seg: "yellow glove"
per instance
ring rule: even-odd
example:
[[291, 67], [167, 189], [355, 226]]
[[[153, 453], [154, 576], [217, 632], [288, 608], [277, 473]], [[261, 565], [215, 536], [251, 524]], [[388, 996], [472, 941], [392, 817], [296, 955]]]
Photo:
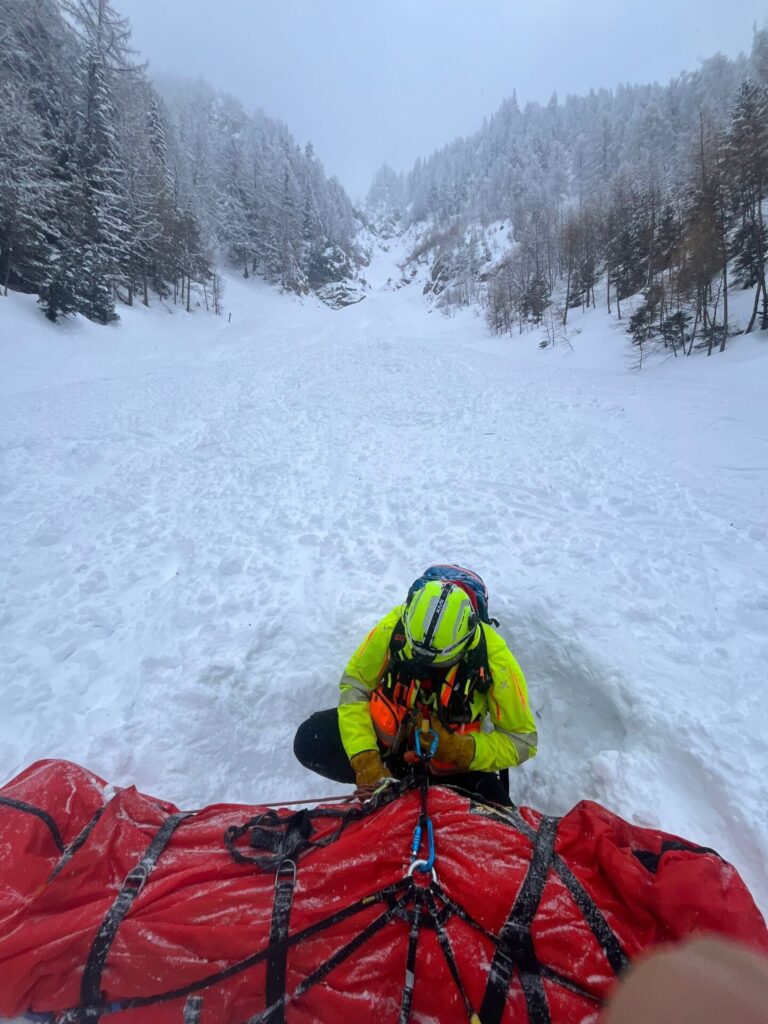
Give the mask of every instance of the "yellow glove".
[[468, 771], [475, 754], [475, 741], [471, 735], [448, 731], [436, 716], [431, 715], [431, 727], [438, 736], [438, 746], [434, 756], [437, 761], [451, 764], [459, 772]]
[[359, 753], [350, 758], [350, 764], [355, 773], [357, 789], [373, 789], [381, 780], [392, 777], [391, 773], [384, 765], [378, 750], [367, 750]]

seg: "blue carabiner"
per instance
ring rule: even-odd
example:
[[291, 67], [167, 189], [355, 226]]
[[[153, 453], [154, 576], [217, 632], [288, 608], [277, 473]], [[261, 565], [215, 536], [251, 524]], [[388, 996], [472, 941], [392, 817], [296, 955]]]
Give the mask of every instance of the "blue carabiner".
[[428, 759], [434, 756], [438, 746], [439, 738], [435, 730], [430, 728], [427, 734], [432, 737], [429, 750], [425, 756], [422, 752], [421, 741], [422, 730], [418, 728], [415, 732], [415, 749], [419, 757], [426, 756]]
[[426, 863], [424, 867], [419, 870], [426, 872], [431, 870], [434, 864], [435, 858], [435, 853], [434, 836], [432, 819], [428, 816], [427, 821], [428, 855]]
[[416, 865], [416, 870], [426, 873], [430, 871], [433, 867], [435, 859], [435, 849], [433, 824], [431, 818], [427, 815], [426, 820], [427, 842], [428, 851], [426, 860], [417, 860], [423, 836], [423, 828], [421, 822], [416, 826], [414, 832], [411, 850], [411, 862]]
[[421, 824], [417, 824], [414, 831], [411, 850], [411, 861], [415, 861], [417, 859], [422, 837], [422, 828]]

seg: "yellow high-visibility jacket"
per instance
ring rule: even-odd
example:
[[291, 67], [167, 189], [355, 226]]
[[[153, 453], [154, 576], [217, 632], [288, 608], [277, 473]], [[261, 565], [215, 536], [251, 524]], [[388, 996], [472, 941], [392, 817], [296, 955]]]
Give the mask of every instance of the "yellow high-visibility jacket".
[[[512, 653], [503, 639], [489, 624], [481, 623], [485, 635], [492, 683], [487, 694], [474, 692], [471, 702], [472, 721], [485, 722], [488, 718], [493, 727], [492, 731], [472, 732], [475, 743], [475, 754], [469, 770], [494, 771], [521, 764], [535, 755], [537, 748], [537, 727], [530, 708], [525, 678]], [[340, 695], [338, 712], [341, 737], [348, 758], [363, 751], [378, 749], [376, 734], [372, 723], [369, 705], [371, 694], [381, 683], [389, 661], [391, 635], [404, 609], [398, 605], [376, 625], [352, 656], [340, 680]], [[473, 647], [479, 642], [479, 635]]]

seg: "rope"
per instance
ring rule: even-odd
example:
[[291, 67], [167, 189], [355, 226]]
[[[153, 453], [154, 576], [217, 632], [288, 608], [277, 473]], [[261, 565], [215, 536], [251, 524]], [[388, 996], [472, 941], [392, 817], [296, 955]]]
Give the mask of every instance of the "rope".
[[297, 806], [309, 804], [324, 803], [332, 803], [336, 802], [341, 803], [351, 802], [357, 799], [354, 795], [344, 795], [342, 796], [337, 795], [315, 798], [310, 798], [287, 801], [265, 801], [264, 805], [272, 808], [279, 807]]

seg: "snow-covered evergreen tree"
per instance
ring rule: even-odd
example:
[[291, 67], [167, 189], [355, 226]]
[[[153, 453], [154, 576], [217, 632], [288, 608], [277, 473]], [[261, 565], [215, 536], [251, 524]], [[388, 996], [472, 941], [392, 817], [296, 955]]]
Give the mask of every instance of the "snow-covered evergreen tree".
[[9, 84], [0, 107], [0, 287], [7, 293], [11, 279], [15, 287], [36, 288], [42, 279], [51, 256], [51, 239], [54, 235], [53, 212], [56, 194], [52, 148], [45, 135], [44, 127], [28, 99], [20, 90]]
[[38, 291], [49, 318], [77, 311], [103, 323], [116, 317], [116, 300], [132, 303], [137, 292], [149, 304], [151, 291], [191, 307], [192, 282], [205, 281], [211, 272], [213, 250], [219, 250], [247, 275], [257, 273], [285, 289], [304, 291], [311, 276], [317, 287], [353, 274], [359, 261], [354, 239], [359, 226], [348, 198], [337, 181], [327, 179], [311, 147], [300, 150], [285, 126], [259, 112], [247, 114], [240, 103], [202, 83], [166, 83], [167, 105], [163, 103], [131, 48], [129, 23], [105, 0], [0, 0], [3, 45], [0, 51], [0, 286]]
[[[601, 277], [606, 308], [625, 320], [626, 300], [647, 308], [636, 320], [634, 336], [678, 345], [680, 325], [687, 331], [685, 351], [690, 353], [694, 340], [711, 351], [728, 337], [729, 257], [738, 282], [755, 289], [754, 323], [768, 327], [768, 292], [765, 287], [766, 233], [763, 205], [767, 189], [768, 137], [768, 31], [755, 32], [751, 57], [730, 60], [718, 54], [666, 85], [622, 86], [520, 107], [513, 95], [475, 135], [456, 141], [415, 164], [398, 191], [396, 177], [385, 168], [376, 174], [369, 197], [368, 216], [382, 224], [396, 200], [405, 211], [404, 224], [420, 237], [411, 254], [412, 262], [427, 261], [430, 271], [426, 290], [444, 307], [479, 300], [494, 332], [538, 326], [544, 305], [554, 296], [564, 325], [571, 307], [597, 303], [596, 288]], [[503, 225], [509, 252], [495, 255], [495, 264], [476, 260], [462, 246], [490, 225]]]
[[766, 287], [766, 254], [768, 250], [768, 236], [762, 203], [768, 194], [768, 86], [748, 79], [741, 86], [734, 109], [727, 137], [727, 167], [732, 185], [735, 211], [738, 223], [733, 247], [737, 280], [743, 287], [757, 287], [754, 309], [746, 332], [752, 331], [762, 295], [761, 328], [768, 329], [768, 291]]

